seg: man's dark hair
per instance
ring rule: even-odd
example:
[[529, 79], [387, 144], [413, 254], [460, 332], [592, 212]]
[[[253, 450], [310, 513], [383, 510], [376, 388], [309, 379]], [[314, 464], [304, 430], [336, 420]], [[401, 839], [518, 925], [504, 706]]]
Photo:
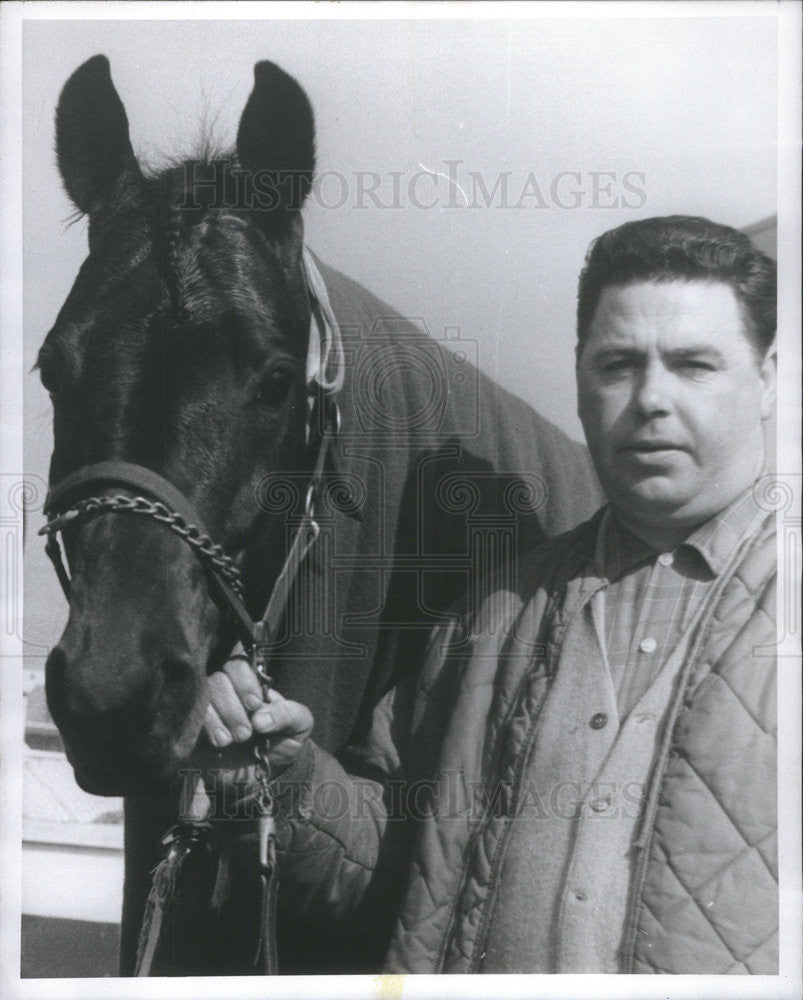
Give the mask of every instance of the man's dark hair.
[[765, 356], [775, 336], [776, 324], [776, 263], [756, 248], [744, 233], [700, 217], [670, 216], [629, 222], [603, 234], [591, 244], [579, 281], [577, 315], [578, 340], [582, 343], [587, 335], [603, 289], [609, 286], [624, 286], [640, 282], [701, 281], [726, 283], [732, 288], [740, 305], [747, 334], [761, 358]]

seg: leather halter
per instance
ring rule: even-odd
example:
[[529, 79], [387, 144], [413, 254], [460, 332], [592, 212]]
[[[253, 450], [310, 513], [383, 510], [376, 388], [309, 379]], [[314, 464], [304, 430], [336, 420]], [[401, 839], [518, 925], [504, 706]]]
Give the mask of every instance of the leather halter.
[[[320, 532], [315, 516], [315, 502], [319, 492], [328, 447], [339, 429], [339, 412], [336, 402], [319, 387], [308, 429], [310, 440], [308, 446], [317, 447], [317, 456], [305, 498], [304, 511], [292, 545], [274, 585], [261, 621], [253, 622], [245, 606], [240, 574], [233, 560], [210, 538], [196, 509], [190, 500], [168, 480], [147, 467], [121, 461], [107, 461], [83, 467], [56, 484], [49, 492], [44, 509], [49, 521], [38, 533], [47, 536], [46, 551], [52, 561], [66, 598], [70, 598], [70, 577], [65, 566], [57, 536], [64, 529], [104, 513], [124, 513], [150, 517], [164, 524], [190, 545], [208, 572], [220, 604], [229, 611], [237, 624], [243, 644], [247, 649], [269, 643], [275, 636], [288, 595], [304, 557]], [[111, 486], [135, 491], [138, 495], [85, 495], [89, 491]]]

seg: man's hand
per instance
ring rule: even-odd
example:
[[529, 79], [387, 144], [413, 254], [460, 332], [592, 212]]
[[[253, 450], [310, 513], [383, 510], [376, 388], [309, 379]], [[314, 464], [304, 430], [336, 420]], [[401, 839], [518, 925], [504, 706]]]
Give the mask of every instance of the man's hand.
[[202, 754], [204, 766], [236, 770], [254, 764], [253, 748], [254, 738], [267, 737], [268, 758], [274, 773], [279, 773], [290, 765], [312, 730], [313, 716], [305, 706], [285, 699], [271, 688], [267, 703], [263, 697], [262, 688], [245, 655], [235, 652], [222, 669], [208, 677], [209, 700], [201, 743], [211, 743], [211, 748]]

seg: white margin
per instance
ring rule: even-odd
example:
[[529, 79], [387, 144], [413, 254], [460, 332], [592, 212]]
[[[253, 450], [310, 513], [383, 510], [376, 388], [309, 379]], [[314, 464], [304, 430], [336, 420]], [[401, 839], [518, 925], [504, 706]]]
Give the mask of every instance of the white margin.
[[[0, 8], [0, 103], [2, 170], [0, 181], [0, 303], [0, 378], [0, 461], [3, 469], [22, 469], [22, 370], [17, 346], [22, 325], [21, 108], [21, 28], [24, 20], [152, 20], [343, 19], [354, 18], [427, 20], [465, 18], [712, 17], [766, 16], [778, 18], [781, 140], [779, 147], [779, 304], [782, 327], [781, 358], [791, 370], [783, 376], [779, 400], [779, 468], [800, 476], [800, 68], [801, 7], [795, 0], [715, 2], [711, 0], [545, 3], [477, 2], [292, 2], [267, 4], [247, 2], [183, 3], [109, 2], [4, 2]], [[796, 678], [780, 700], [779, 728], [786, 738], [778, 769], [782, 777], [784, 824], [779, 848], [789, 886], [783, 904], [787, 917], [782, 970], [779, 977], [637, 976], [458, 976], [358, 977], [236, 978], [20, 980], [19, 975], [22, 705], [21, 645], [16, 638], [0, 635], [0, 783], [0, 851], [2, 855], [2, 890], [0, 894], [0, 997], [70, 1000], [153, 997], [194, 1000], [274, 997], [286, 1000], [316, 996], [347, 1000], [363, 995], [376, 1000], [486, 996], [533, 998], [592, 996], [597, 1000], [620, 996], [636, 999], [714, 996], [742, 1000], [797, 1000], [803, 993], [800, 944], [801, 900], [800, 660], [795, 661]], [[800, 657], [799, 636], [791, 637], [785, 651]], [[799, 538], [800, 489], [795, 494]]]

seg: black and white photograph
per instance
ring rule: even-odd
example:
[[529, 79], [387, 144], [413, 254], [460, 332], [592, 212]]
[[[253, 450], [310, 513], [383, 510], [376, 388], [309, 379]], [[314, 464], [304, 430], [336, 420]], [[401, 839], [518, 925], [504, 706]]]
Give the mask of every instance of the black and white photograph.
[[797, 3], [326, 3], [5, 3], [0, 10], [2, 129], [0, 580], [0, 993], [11, 998], [169, 997], [656, 997], [789, 998], [801, 996], [801, 557], [800, 141], [801, 5]]

